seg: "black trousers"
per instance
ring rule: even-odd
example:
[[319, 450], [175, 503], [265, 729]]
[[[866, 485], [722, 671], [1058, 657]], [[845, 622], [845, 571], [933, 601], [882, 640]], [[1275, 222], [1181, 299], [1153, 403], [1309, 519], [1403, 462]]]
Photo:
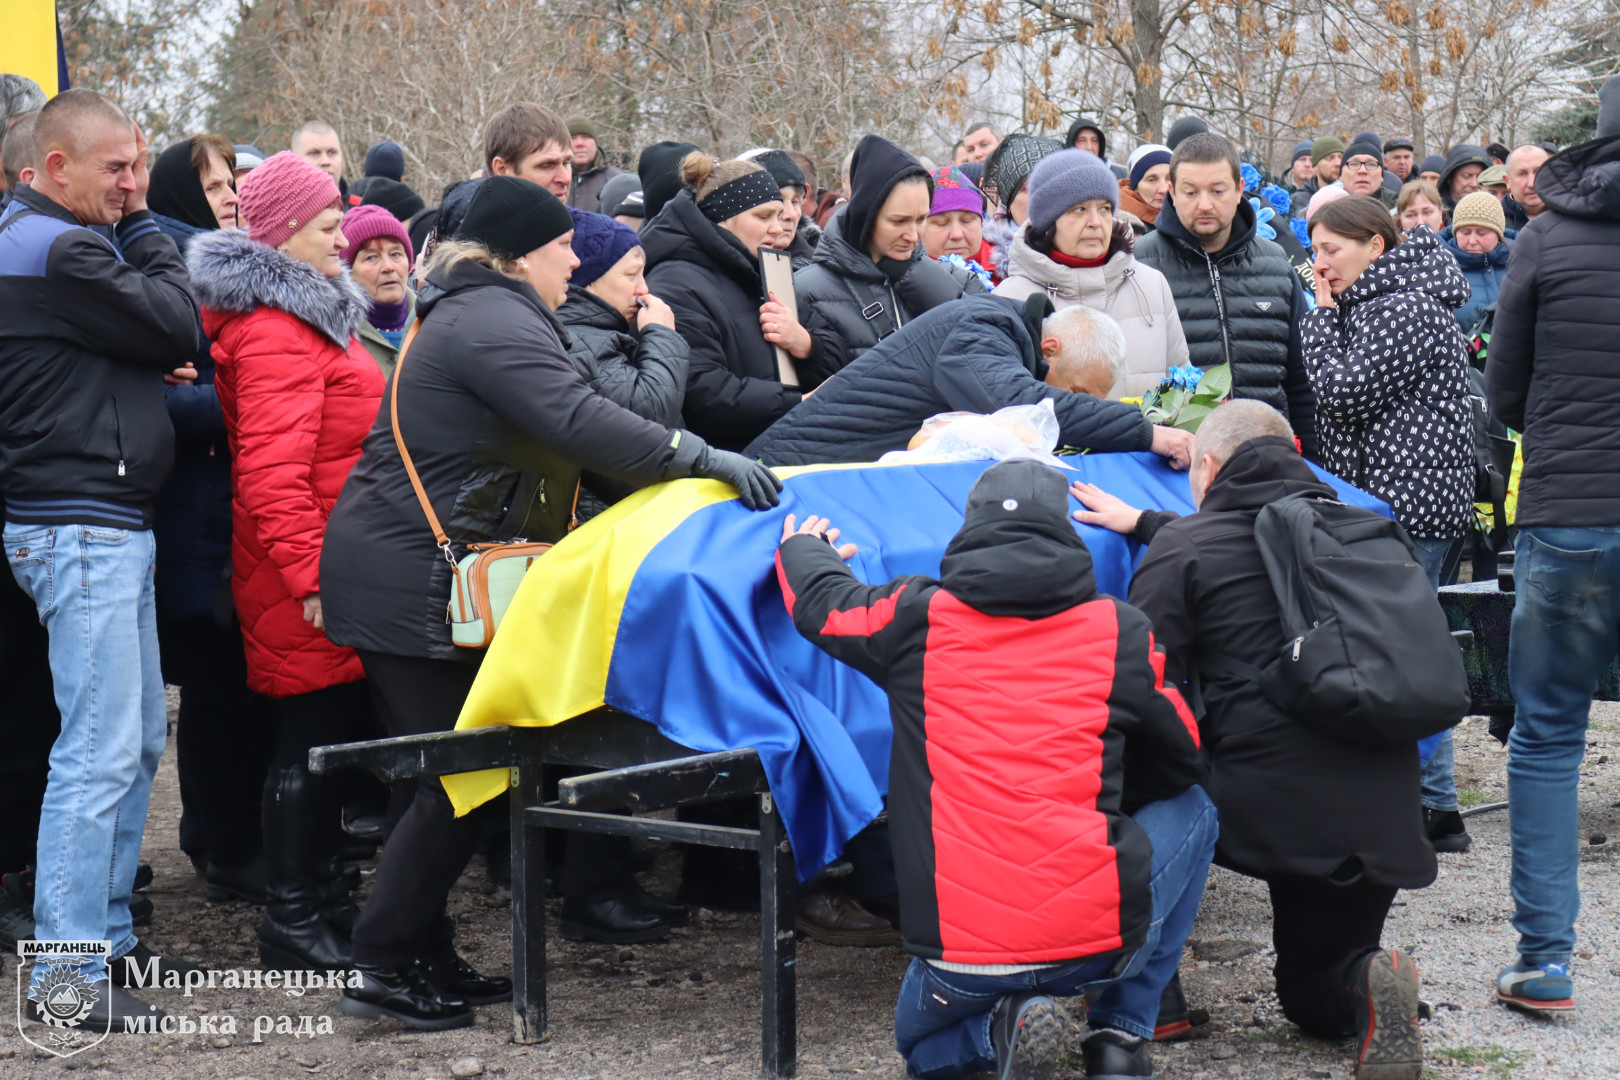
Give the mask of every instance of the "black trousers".
[[[425, 782], [416, 784], [412, 799], [387, 840], [377, 869], [371, 893], [353, 930], [353, 961], [374, 968], [398, 966], [450, 947], [451, 922], [444, 917], [449, 894], [478, 846], [487, 826], [477, 813], [457, 818], [441, 783]], [[360, 656], [383, 712], [383, 723], [390, 737], [452, 730], [476, 676], [477, 664], [399, 656], [361, 650]], [[617, 839], [571, 836], [561, 874], [563, 895], [593, 900], [610, 898], [633, 884], [633, 868], [627, 844]]]
[[0, 689], [0, 823], [0, 873], [17, 871], [34, 864], [41, 809], [48, 776], [50, 750], [60, 732], [60, 717], [55, 701], [48, 652], [48, 638], [32, 599], [17, 585], [8, 568], [0, 567]]
[[239, 626], [233, 620], [227, 629], [213, 616], [160, 620], [159, 635], [165, 681], [181, 688], [176, 731], [176, 762], [182, 808], [179, 830], [182, 851], [220, 865], [241, 865], [254, 859], [262, 848], [260, 795], [276, 735], [275, 707], [271, 700], [248, 690], [244, 648]]
[[1355, 964], [1379, 948], [1383, 926], [1398, 890], [1358, 879], [1348, 884], [1337, 884], [1328, 879], [1299, 877], [1268, 880], [1274, 919], [1275, 975], [1276, 991], [1285, 1016], [1309, 1035], [1325, 1039], [1340, 1038], [1355, 1033], [1354, 998], [1350, 987]]
[[[309, 749], [315, 746], [355, 741], [372, 737], [371, 699], [365, 681], [357, 681], [272, 700], [274, 742], [269, 764], [277, 768], [307, 767]], [[334, 829], [339, 828], [341, 823], [334, 821]]]

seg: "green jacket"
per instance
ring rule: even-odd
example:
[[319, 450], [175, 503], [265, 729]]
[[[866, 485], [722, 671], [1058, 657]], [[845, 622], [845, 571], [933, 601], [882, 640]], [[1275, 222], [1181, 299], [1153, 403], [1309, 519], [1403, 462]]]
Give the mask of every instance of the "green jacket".
[[[370, 322], [364, 322], [359, 334], [362, 344], [380, 367], [385, 380], [391, 376], [395, 363], [398, 350]], [[416, 316], [416, 294], [408, 289], [408, 308], [405, 326], [407, 330]]]

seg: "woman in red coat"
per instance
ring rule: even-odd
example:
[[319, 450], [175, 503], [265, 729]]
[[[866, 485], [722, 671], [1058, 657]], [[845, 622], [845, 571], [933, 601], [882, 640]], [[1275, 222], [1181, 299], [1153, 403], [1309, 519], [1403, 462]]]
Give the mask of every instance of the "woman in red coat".
[[194, 240], [187, 259], [217, 366], [216, 384], [233, 456], [233, 594], [245, 641], [250, 688], [276, 700], [277, 749], [264, 794], [264, 828], [270, 900], [258, 930], [261, 958], [271, 968], [346, 968], [353, 915], [333, 849], [338, 809], [327, 782], [307, 772], [307, 749], [356, 737], [368, 709], [361, 664], [352, 650], [334, 645], [324, 635], [318, 566], [327, 519], [377, 413], [384, 385], [378, 369], [356, 335], [368, 312], [367, 297], [342, 266], [339, 191], [328, 175], [288, 151], [273, 156], [241, 182], [240, 207], [250, 231], [223, 230]]

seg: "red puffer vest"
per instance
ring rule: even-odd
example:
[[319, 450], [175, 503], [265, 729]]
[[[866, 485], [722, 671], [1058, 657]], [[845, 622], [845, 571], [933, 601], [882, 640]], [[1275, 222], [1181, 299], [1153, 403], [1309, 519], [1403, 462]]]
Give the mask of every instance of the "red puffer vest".
[[354, 651], [334, 645], [304, 617], [304, 599], [319, 593], [319, 558], [328, 516], [378, 414], [384, 383], [378, 367], [354, 334], [368, 307], [365, 296], [346, 275], [329, 280], [307, 265], [235, 233], [220, 232], [194, 242], [188, 257], [217, 367], [216, 385], [233, 454], [233, 597], [244, 634], [250, 689], [278, 699], [356, 680], [365, 674]]

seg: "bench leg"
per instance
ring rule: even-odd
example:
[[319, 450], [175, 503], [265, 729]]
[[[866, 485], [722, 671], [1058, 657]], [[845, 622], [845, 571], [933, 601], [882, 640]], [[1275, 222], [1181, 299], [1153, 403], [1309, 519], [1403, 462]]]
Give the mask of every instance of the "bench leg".
[[796, 1072], [796, 947], [794, 935], [796, 880], [794, 864], [779, 812], [770, 793], [760, 794], [761, 945], [760, 964], [762, 1006], [762, 1075], [770, 1080], [793, 1077]]
[[514, 1042], [525, 1044], [542, 1041], [547, 1031], [546, 956], [545, 829], [527, 823], [525, 809], [542, 803], [543, 766], [533, 764], [511, 769], [510, 804], [512, 958]]

